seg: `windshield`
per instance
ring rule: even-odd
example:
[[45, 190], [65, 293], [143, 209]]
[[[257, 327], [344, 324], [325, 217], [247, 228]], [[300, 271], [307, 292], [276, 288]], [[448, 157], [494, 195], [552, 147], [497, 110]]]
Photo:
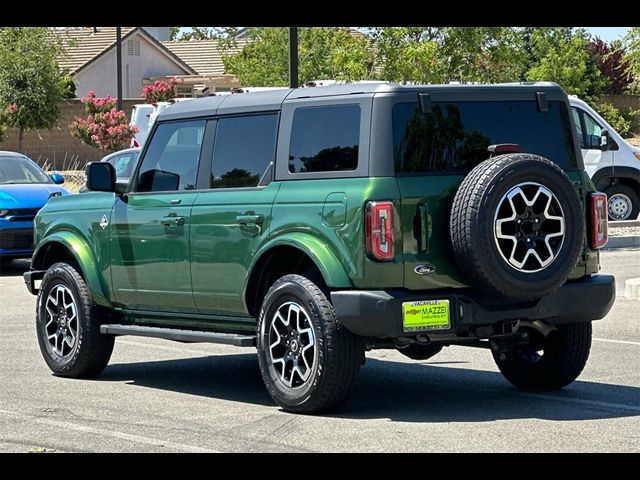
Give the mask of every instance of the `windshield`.
[[14, 157], [0, 156], [0, 184], [34, 184], [53, 183], [51, 179], [32, 161], [25, 157]]
[[406, 173], [438, 172], [465, 173], [490, 156], [486, 148], [491, 144], [512, 143], [520, 145], [520, 151], [541, 155], [548, 158], [566, 170], [576, 169], [576, 155], [568, 111], [564, 102], [550, 101], [546, 112], [539, 112], [535, 102], [523, 101], [462, 101], [458, 102], [433, 102], [432, 113], [426, 115], [422, 113], [417, 102], [396, 104], [393, 109], [394, 160], [397, 172]]

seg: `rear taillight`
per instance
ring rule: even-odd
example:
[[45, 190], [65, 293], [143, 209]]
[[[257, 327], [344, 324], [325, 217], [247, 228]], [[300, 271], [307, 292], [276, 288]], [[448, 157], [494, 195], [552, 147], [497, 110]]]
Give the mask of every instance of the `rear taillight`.
[[365, 233], [367, 254], [372, 258], [383, 261], [394, 260], [394, 232], [393, 203], [389, 201], [371, 201], [366, 204], [365, 211]]
[[591, 244], [592, 248], [601, 248], [608, 242], [608, 223], [607, 202], [607, 198], [606, 194], [600, 192], [591, 193]]

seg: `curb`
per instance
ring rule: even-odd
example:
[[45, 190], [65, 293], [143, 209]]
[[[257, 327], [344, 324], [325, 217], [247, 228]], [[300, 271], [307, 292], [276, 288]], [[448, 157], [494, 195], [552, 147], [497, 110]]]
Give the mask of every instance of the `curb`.
[[640, 220], [628, 220], [624, 221], [608, 221], [609, 228], [624, 227], [640, 227]]
[[604, 249], [625, 248], [636, 247], [640, 247], [640, 236], [612, 236], [614, 237], [609, 237], [608, 241], [604, 248]]
[[640, 300], [640, 278], [635, 278], [626, 280], [625, 285], [625, 297], [635, 300]]

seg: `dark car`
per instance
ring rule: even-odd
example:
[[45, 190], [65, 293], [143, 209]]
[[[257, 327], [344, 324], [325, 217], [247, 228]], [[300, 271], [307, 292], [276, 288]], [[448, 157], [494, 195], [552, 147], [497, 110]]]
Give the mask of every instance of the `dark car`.
[[[117, 182], [122, 183], [128, 182], [131, 175], [136, 166], [141, 149], [140, 147], [136, 147], [114, 152], [104, 157], [99, 161], [103, 162], [107, 162], [113, 165], [117, 176]], [[85, 183], [79, 190], [80, 194], [87, 192], [87, 187]]]

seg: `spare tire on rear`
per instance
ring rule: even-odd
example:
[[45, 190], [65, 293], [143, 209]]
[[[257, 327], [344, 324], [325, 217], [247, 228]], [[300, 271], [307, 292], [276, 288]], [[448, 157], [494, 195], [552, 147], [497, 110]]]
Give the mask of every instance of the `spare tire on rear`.
[[585, 227], [581, 201], [574, 185], [561, 168], [546, 158], [533, 154], [517, 153], [497, 156], [480, 163], [464, 179], [455, 196], [450, 219], [450, 232], [455, 256], [460, 269], [471, 284], [487, 294], [515, 301], [524, 301], [538, 299], [555, 291], [564, 284], [578, 260], [582, 247]]

